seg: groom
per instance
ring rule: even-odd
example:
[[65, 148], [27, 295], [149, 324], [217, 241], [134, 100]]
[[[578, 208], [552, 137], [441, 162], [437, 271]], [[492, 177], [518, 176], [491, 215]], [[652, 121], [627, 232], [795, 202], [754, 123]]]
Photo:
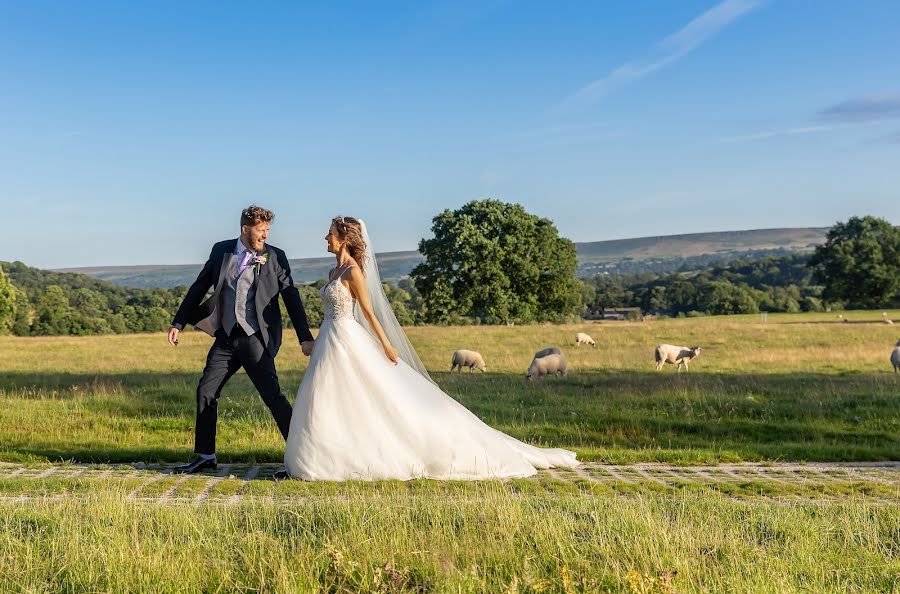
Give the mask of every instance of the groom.
[[[216, 338], [208, 353], [206, 365], [198, 386], [194, 448], [199, 458], [174, 469], [173, 473], [194, 473], [216, 467], [215, 442], [218, 399], [226, 383], [242, 366], [272, 414], [284, 438], [288, 436], [292, 407], [281, 391], [274, 362], [282, 340], [282, 324], [278, 295], [282, 296], [298, 337], [304, 355], [310, 356], [313, 346], [313, 339], [298, 289], [294, 286], [288, 261], [284, 251], [265, 243], [274, 213], [253, 204], [242, 211], [240, 222], [240, 238], [216, 242], [203, 269], [189, 290], [175, 316], [168, 337], [170, 343], [177, 347], [179, 332], [189, 323]], [[214, 288], [212, 295], [201, 303], [210, 287]]]

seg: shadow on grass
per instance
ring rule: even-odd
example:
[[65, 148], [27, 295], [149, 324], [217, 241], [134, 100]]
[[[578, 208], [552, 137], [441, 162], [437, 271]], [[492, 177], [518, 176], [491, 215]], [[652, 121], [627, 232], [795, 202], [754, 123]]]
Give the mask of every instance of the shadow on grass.
[[[583, 459], [619, 461], [770, 460], [900, 460], [900, 398], [895, 377], [881, 373], [714, 373], [695, 371], [686, 373], [627, 371], [572, 371], [567, 378], [549, 378], [530, 384], [521, 374], [432, 374], [444, 390], [492, 426], [530, 443], [575, 448]], [[187, 461], [192, 441], [195, 389], [200, 373], [33, 374], [8, 372], [0, 374], [0, 395], [7, 409], [17, 407], [29, 430], [0, 429], [0, 460], [69, 460], [81, 462]], [[284, 448], [271, 417], [246, 375], [241, 372], [226, 386], [220, 406], [220, 459], [224, 462], [279, 462]], [[302, 376], [298, 371], [280, 375], [284, 392], [291, 401]], [[259, 435], [271, 435], [260, 443]]]
[[783, 325], [863, 325], [869, 325], [890, 326], [890, 324], [886, 324], [882, 319], [864, 320], [853, 320], [846, 319], [842, 320], [830, 320], [790, 321], [780, 321], [776, 324]]

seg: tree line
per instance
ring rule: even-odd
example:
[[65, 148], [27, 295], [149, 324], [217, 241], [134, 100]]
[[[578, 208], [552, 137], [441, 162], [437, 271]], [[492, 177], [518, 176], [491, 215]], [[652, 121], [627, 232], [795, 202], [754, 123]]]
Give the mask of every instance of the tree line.
[[[432, 219], [433, 238], [420, 240], [419, 249], [426, 259], [396, 285], [384, 284], [385, 291], [400, 324], [518, 324], [573, 321], [599, 317], [606, 308], [637, 307], [646, 312], [677, 316], [738, 314], [742, 313], [816, 311], [832, 307], [870, 308], [895, 306], [900, 302], [900, 231], [884, 219], [857, 216], [831, 227], [826, 242], [810, 253], [744, 259], [675, 273], [620, 275], [601, 274], [581, 279], [575, 277], [577, 263], [574, 243], [560, 235], [551, 220], [528, 213], [521, 205], [490, 199], [470, 202], [457, 210], [445, 210]], [[78, 335], [166, 331], [188, 288], [182, 286], [169, 289], [138, 289], [119, 286], [80, 274], [43, 271], [18, 262], [0, 262], [0, 333], [20, 335]], [[312, 327], [319, 326], [325, 313], [317, 292], [324, 280], [298, 286]]]
[[0, 307], [0, 320], [6, 331], [19, 336], [40, 335], [85, 335], [119, 333], [154, 332], [167, 329], [178, 305], [186, 292], [185, 286], [174, 289], [137, 289], [122, 287], [81, 274], [51, 272], [30, 267], [21, 262], [0, 262], [0, 296], [0, 303], [7, 303], [5, 308]]
[[666, 274], [618, 275], [599, 275], [591, 279], [596, 295], [586, 317], [598, 317], [606, 307], [638, 307], [646, 312], [680, 316], [741, 314], [763, 312], [793, 312], [848, 308], [859, 309], [894, 307], [900, 304], [900, 230], [885, 220], [868, 216], [857, 217], [835, 224], [829, 231], [824, 244], [816, 247], [812, 253], [765, 257], [760, 259], [741, 259], [696, 270]]
[[[12, 334], [20, 336], [118, 334], [167, 331], [188, 287], [145, 289], [125, 287], [77, 273], [60, 273], [30, 267], [21, 262], [0, 262], [0, 334]], [[408, 291], [416, 293], [411, 281], [405, 279], [399, 286], [385, 285], [385, 290], [399, 320], [404, 326], [422, 323], [417, 300]], [[324, 308], [317, 291], [326, 281], [322, 279], [313, 283], [298, 285], [310, 325], [317, 328], [324, 318]], [[286, 327], [293, 327], [284, 310], [283, 316]]]
[[711, 266], [700, 271], [682, 271], [670, 274], [604, 275], [592, 277], [591, 282], [596, 292], [586, 317], [598, 319], [607, 308], [636, 307], [648, 313], [676, 316], [719, 315], [770, 312], [822, 311], [827, 306], [822, 300], [823, 287], [814, 283], [812, 271], [809, 267], [810, 254], [795, 254], [787, 256], [771, 256], [756, 260], [746, 259]]

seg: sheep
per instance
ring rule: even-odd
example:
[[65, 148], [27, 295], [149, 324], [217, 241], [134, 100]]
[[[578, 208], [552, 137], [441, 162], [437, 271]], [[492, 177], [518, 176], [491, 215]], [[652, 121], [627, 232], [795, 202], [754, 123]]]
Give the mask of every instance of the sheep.
[[596, 349], [596, 343], [589, 335], [585, 333], [580, 332], [576, 334], [575, 341], [576, 346], [580, 346], [582, 344], [589, 344]]
[[898, 340], [895, 347], [892, 351], [890, 359], [895, 373], [900, 372], [900, 340]]
[[677, 370], [680, 372], [682, 364], [686, 370], [688, 370], [688, 362], [697, 356], [701, 351], [701, 347], [689, 347], [675, 346], [667, 344], [661, 344], [656, 347], [655, 351], [656, 371], [660, 371], [665, 363], [677, 364]]
[[561, 355], [563, 354], [560, 348], [556, 347], [548, 347], [539, 351], [534, 354], [534, 359], [542, 358], [548, 355], [553, 354]]
[[526, 377], [529, 381], [533, 381], [535, 377], [541, 378], [545, 375], [554, 374], [565, 377], [567, 373], [567, 364], [563, 354], [550, 354], [543, 357], [533, 359], [527, 371]]
[[461, 373], [462, 367], [469, 367], [472, 374], [476, 368], [486, 373], [486, 366], [483, 358], [481, 354], [474, 351], [461, 349], [454, 352], [452, 357], [451, 374], [458, 366], [458, 373]]
[[887, 317], [887, 313], [883, 311], [882, 315], [883, 319], [883, 323], [887, 324], [888, 325], [892, 325], [895, 323], [891, 319]]

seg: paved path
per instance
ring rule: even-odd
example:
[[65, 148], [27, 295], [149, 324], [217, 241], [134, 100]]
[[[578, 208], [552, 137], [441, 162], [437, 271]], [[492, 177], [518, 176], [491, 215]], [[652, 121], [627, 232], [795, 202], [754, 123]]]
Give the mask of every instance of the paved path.
[[[518, 488], [531, 485], [538, 489], [592, 493], [594, 486], [612, 487], [621, 492], [672, 489], [706, 486], [731, 494], [750, 493], [765, 496], [767, 491], [780, 495], [839, 497], [853, 493], [894, 504], [900, 503], [900, 462], [873, 462], [869, 463], [749, 463], [694, 466], [679, 466], [655, 463], [616, 465], [586, 463], [575, 469], [545, 470], [519, 484]], [[272, 475], [283, 466], [276, 464], [221, 464], [217, 469], [196, 475], [171, 475], [174, 464], [54, 465], [27, 465], [0, 463], [0, 503], [48, 499], [85, 498], [97, 491], [119, 492], [128, 500], [162, 503], [215, 503], [236, 504], [246, 500], [290, 501], [305, 497], [341, 496], [334, 488], [323, 489], [324, 484], [293, 481], [275, 484]]]

